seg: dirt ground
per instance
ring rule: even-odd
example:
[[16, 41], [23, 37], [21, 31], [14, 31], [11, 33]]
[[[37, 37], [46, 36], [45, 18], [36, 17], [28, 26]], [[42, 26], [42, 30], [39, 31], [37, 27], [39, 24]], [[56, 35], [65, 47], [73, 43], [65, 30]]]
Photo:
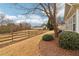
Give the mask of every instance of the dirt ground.
[[53, 31], [50, 31], [43, 34], [39, 35], [38, 35], [34, 37], [27, 39], [23, 41], [21, 41], [17, 43], [11, 45], [1, 48], [0, 49], [0, 55], [3, 56], [79, 56], [79, 49], [78, 51], [76, 50], [77, 51], [63, 49], [59, 47], [58, 42], [58, 40], [48, 41], [50, 42], [43, 41], [41, 40], [43, 35], [49, 33], [53, 33]]

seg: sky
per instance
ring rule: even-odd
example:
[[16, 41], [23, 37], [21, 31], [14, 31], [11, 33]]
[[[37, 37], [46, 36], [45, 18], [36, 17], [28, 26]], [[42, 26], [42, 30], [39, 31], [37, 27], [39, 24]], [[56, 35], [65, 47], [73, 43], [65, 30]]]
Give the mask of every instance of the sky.
[[[25, 22], [25, 21], [29, 23], [31, 23], [32, 26], [36, 26], [37, 25], [38, 26], [42, 24], [47, 22], [48, 18], [40, 15], [40, 13], [38, 14], [28, 14], [27, 16], [23, 15], [24, 13], [28, 12], [28, 11], [24, 9], [21, 7], [21, 8], [11, 3], [0, 3], [0, 14], [5, 14], [6, 18], [13, 19], [16, 23]], [[20, 3], [18, 4], [24, 6], [28, 8], [31, 8], [37, 5], [30, 3]], [[59, 11], [58, 16], [61, 14], [63, 15], [60, 17], [63, 17], [64, 8], [62, 7], [60, 7], [64, 5], [65, 4], [60, 4], [62, 5], [59, 7], [61, 11]], [[38, 12], [38, 11], [37, 10], [37, 12]], [[63, 11], [63, 12], [62, 13], [62, 11]]]
[[[11, 3], [0, 3], [0, 11], [2, 11], [9, 15], [16, 16], [20, 14], [22, 14], [27, 10], [20, 10], [18, 7]], [[29, 3], [23, 4], [25, 3], [21, 4], [19, 4], [27, 7], [33, 7], [32, 4], [27, 4]]]

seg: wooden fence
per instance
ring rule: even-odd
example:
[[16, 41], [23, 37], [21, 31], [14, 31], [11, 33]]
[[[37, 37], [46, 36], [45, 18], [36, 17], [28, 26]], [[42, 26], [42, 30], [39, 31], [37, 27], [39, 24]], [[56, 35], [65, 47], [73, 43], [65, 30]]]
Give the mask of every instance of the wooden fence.
[[0, 34], [0, 43], [1, 43], [4, 42], [2, 43], [7, 42], [16, 41], [20, 40], [27, 39], [32, 37], [43, 33], [47, 31], [48, 30], [24, 30], [22, 31], [15, 32], [6, 34]]

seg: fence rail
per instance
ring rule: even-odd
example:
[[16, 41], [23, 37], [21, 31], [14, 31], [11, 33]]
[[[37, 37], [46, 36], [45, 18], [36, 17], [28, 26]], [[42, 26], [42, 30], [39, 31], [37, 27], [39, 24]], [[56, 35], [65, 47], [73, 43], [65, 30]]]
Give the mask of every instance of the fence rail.
[[22, 30], [24, 31], [13, 32], [13, 35], [12, 33], [4, 34], [0, 34], [0, 43], [8, 41], [16, 41], [24, 39], [27, 39], [32, 37], [43, 33], [47, 31], [48, 30]]

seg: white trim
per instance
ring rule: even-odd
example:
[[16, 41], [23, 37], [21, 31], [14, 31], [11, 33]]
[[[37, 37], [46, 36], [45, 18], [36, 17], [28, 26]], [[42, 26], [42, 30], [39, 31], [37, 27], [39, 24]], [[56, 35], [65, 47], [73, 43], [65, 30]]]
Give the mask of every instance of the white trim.
[[77, 9], [76, 12], [77, 16], [76, 14], [76, 21], [77, 19], [76, 24], [77, 24], [76, 27], [76, 31], [79, 32], [79, 28], [78, 23], [79, 25], [78, 21], [79, 23], [79, 16], [78, 18], [79, 14], [79, 9]]
[[75, 15], [77, 14], [75, 13], [70, 17], [69, 16], [68, 21], [70, 19]]
[[74, 6], [71, 6], [68, 13], [66, 17], [68, 17], [69, 14], [73, 7]]

